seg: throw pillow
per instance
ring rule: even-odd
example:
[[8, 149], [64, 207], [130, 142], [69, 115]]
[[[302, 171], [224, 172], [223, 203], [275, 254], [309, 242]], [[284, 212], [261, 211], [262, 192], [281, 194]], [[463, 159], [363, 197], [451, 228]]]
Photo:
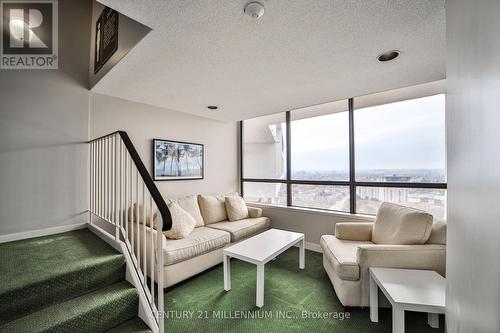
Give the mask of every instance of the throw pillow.
[[242, 197], [238, 196], [225, 196], [225, 206], [229, 220], [230, 221], [236, 221], [244, 219], [249, 217], [249, 212], [245, 201]]
[[171, 230], [163, 232], [165, 236], [170, 239], [179, 239], [186, 238], [194, 229], [196, 224], [196, 220], [186, 211], [180, 207], [180, 205], [174, 202], [168, 206], [172, 219], [172, 226]]
[[198, 201], [200, 208], [201, 214], [203, 218], [205, 225], [222, 221], [227, 220], [228, 218], [225, 206], [225, 197], [221, 196], [199, 195], [198, 197]]
[[196, 227], [203, 226], [204, 224], [203, 217], [202, 217], [198, 203], [198, 196], [196, 195], [190, 195], [188, 196], [171, 200], [169, 200], [168, 204], [175, 202], [176, 203], [193, 217], [197, 223], [196, 222]]

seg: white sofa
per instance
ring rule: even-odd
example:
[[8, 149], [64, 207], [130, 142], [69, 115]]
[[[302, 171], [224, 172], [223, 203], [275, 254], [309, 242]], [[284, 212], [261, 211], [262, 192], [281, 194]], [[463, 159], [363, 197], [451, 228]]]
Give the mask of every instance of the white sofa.
[[[165, 288], [180, 282], [222, 262], [223, 258], [222, 252], [225, 247], [232, 243], [240, 241], [269, 229], [271, 224], [270, 219], [262, 216], [262, 209], [248, 206], [248, 218], [230, 222], [225, 211], [224, 195], [212, 196], [193, 195], [173, 200], [167, 200], [167, 205], [175, 201], [196, 220], [196, 226], [187, 238], [179, 239], [168, 239], [163, 234], [164, 282]], [[138, 240], [144, 239], [142, 235], [146, 232], [146, 263], [150, 262], [152, 254], [150, 240], [153, 240], [154, 255], [157, 251], [156, 230], [141, 224], [139, 228], [136, 222], [135, 226], [136, 234], [134, 243], [142, 248], [142, 244]], [[155, 282], [158, 276], [154, 276]]]
[[320, 242], [323, 252], [323, 264], [340, 301], [345, 306], [369, 306], [369, 267], [383, 267], [433, 270], [444, 276], [445, 272], [446, 250], [446, 223], [442, 222], [433, 223], [431, 215], [421, 211], [393, 204], [385, 203], [379, 209], [375, 223], [336, 223], [335, 228], [335, 235], [323, 235]]

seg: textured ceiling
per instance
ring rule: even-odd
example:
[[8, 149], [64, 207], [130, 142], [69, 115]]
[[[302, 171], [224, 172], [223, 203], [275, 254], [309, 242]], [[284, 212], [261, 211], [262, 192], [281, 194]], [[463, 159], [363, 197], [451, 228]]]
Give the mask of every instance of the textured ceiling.
[[[244, 5], [250, 1], [229, 0], [99, 0], [103, 3], [154, 29], [133, 50], [94, 87], [93, 91], [170, 109], [228, 121], [244, 119], [325, 102], [438, 80], [445, 78], [445, 17], [444, 0], [262, 0], [266, 10], [264, 17], [256, 21], [243, 14]], [[378, 63], [375, 58], [380, 52], [396, 48], [402, 52], [400, 58], [388, 63]], [[206, 109], [206, 105], [218, 105], [220, 110], [212, 111]]]

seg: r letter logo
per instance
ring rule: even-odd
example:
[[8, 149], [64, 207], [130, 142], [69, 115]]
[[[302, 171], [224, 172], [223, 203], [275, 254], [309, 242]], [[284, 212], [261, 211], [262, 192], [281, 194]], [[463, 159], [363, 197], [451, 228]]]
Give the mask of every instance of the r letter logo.
[[37, 1], [38, 2], [28, 1], [2, 0], [0, 17], [1, 21], [1, 55], [0, 69], [58, 69], [58, 23], [57, 0]]

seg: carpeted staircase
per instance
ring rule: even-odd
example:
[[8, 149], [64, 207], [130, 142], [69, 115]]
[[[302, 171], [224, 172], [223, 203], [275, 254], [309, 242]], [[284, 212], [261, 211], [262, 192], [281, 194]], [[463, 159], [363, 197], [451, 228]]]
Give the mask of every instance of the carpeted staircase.
[[84, 229], [76, 231], [20, 241], [0, 244], [0, 332], [72, 332], [89, 332], [96, 333], [101, 332], [128, 333], [151, 332], [147, 325], [137, 317], [139, 300], [137, 290], [125, 280], [126, 265], [124, 256], [115, 250], [88, 230]]

